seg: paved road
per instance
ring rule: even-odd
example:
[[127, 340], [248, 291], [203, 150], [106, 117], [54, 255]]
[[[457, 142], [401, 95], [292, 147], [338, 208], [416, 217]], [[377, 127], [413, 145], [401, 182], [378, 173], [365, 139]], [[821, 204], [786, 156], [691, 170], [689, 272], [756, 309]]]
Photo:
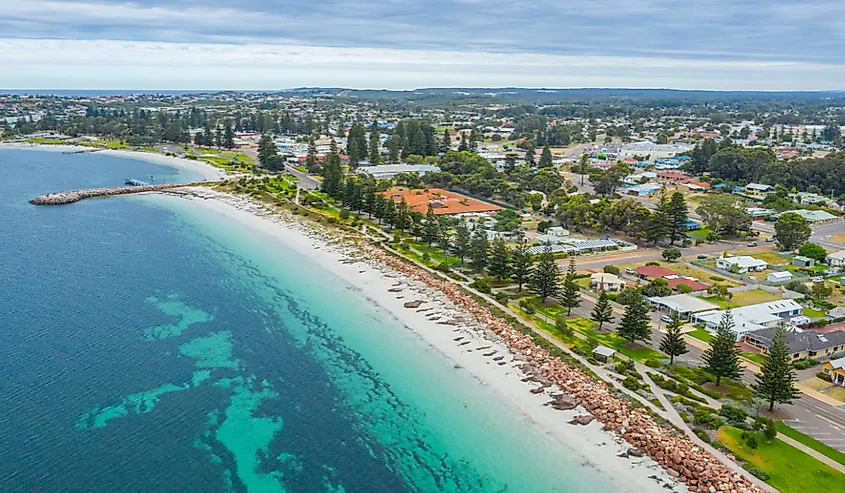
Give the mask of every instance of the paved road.
[[296, 169], [291, 166], [286, 164], [285, 167], [287, 172], [295, 176], [298, 180], [297, 184], [300, 188], [308, 190], [313, 190], [320, 189], [321, 185], [320, 182], [313, 178], [309, 175]]

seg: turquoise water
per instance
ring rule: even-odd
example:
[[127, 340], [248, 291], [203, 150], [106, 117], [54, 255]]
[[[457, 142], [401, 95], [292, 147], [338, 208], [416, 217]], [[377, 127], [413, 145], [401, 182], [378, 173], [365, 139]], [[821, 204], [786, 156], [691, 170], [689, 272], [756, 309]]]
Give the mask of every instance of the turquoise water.
[[156, 165], [113, 157], [0, 149], [0, 316], [0, 438], [0, 490], [84, 492], [143, 491], [230, 492], [559, 492], [611, 491], [592, 471], [576, 463], [559, 444], [550, 442], [498, 396], [405, 329], [343, 281], [258, 233], [185, 200], [154, 196], [85, 201], [61, 207], [34, 207], [25, 202], [34, 195], [62, 189], [115, 184], [124, 178], [153, 175], [189, 181], [196, 178]]

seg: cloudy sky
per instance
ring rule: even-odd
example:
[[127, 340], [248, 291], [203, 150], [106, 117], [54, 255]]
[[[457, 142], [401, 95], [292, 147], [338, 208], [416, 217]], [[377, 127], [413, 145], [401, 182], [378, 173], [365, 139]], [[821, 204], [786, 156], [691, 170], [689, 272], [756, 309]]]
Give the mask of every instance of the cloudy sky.
[[262, 0], [242, 1], [204, 0], [4, 0], [0, 13], [0, 89], [278, 89], [305, 86], [406, 89], [421, 87], [650, 87], [733, 90], [845, 90], [845, 0], [768, 0], [533, 0], [527, 3], [511, 0], [345, 0]]

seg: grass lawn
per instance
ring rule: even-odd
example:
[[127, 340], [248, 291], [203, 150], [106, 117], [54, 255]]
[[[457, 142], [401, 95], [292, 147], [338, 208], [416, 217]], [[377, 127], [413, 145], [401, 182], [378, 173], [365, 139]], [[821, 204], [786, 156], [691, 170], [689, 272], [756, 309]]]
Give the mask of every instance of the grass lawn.
[[765, 361], [765, 356], [761, 354], [748, 352], [741, 352], [741, 356], [761, 366]]
[[840, 491], [845, 481], [845, 475], [801, 451], [781, 441], [774, 439], [770, 444], [765, 442], [762, 434], [755, 434], [759, 447], [755, 450], [748, 448], [741, 437], [742, 430], [723, 425], [717, 432], [717, 439], [735, 454], [739, 458], [748, 462], [756, 468], [769, 474], [770, 479], [766, 482], [783, 493], [794, 493]]
[[781, 422], [777, 422], [776, 427], [778, 432], [801, 443], [814, 450], [817, 451], [841, 464], [845, 465], [845, 454], [798, 431]]
[[425, 243], [411, 242], [411, 246], [418, 250], [424, 254], [427, 253], [433, 262], [434, 261], [437, 265], [445, 261], [451, 264], [456, 264], [461, 262], [457, 257], [447, 256], [442, 250], [435, 247], [430, 247]]
[[636, 360], [643, 362], [649, 359], [655, 359], [659, 360], [666, 359], [666, 356], [650, 348], [638, 344], [632, 345], [625, 339], [612, 332], [603, 334], [596, 333], [593, 329], [597, 328], [597, 323], [582, 317], [567, 320], [567, 324], [575, 330], [599, 344], [615, 349], [624, 355]]
[[826, 316], [826, 312], [817, 310], [812, 308], [803, 308], [802, 311], [805, 316], [812, 318], [821, 318], [825, 316]]
[[706, 238], [708, 234], [712, 231], [710, 228], [704, 227], [697, 230], [687, 232], [691, 238], [695, 239], [697, 238], [702, 240]]
[[800, 382], [810, 388], [839, 401], [845, 402], [845, 388], [826, 381], [817, 377], [813, 377]]
[[780, 300], [783, 299], [778, 296], [762, 290], [758, 289], [734, 293], [732, 299], [718, 300], [715, 297], [703, 298], [717, 305], [722, 309], [729, 309], [761, 303]]
[[766, 262], [770, 265], [778, 266], [783, 265], [789, 265], [791, 261], [792, 256], [782, 256], [775, 252], [764, 252], [762, 253], [755, 253], [750, 256], [752, 257]]
[[709, 344], [714, 337], [714, 335], [705, 329], [701, 328], [697, 328], [690, 332], [683, 333], [701, 341]]

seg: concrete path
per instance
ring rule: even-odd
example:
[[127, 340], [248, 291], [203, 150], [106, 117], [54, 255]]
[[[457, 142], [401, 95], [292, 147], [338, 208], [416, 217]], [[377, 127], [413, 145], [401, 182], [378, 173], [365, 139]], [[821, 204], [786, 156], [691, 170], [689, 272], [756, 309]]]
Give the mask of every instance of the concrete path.
[[838, 462], [807, 446], [789, 437], [779, 433], [776, 438], [800, 450], [826, 464], [844, 474], [845, 474], [845, 465]]

